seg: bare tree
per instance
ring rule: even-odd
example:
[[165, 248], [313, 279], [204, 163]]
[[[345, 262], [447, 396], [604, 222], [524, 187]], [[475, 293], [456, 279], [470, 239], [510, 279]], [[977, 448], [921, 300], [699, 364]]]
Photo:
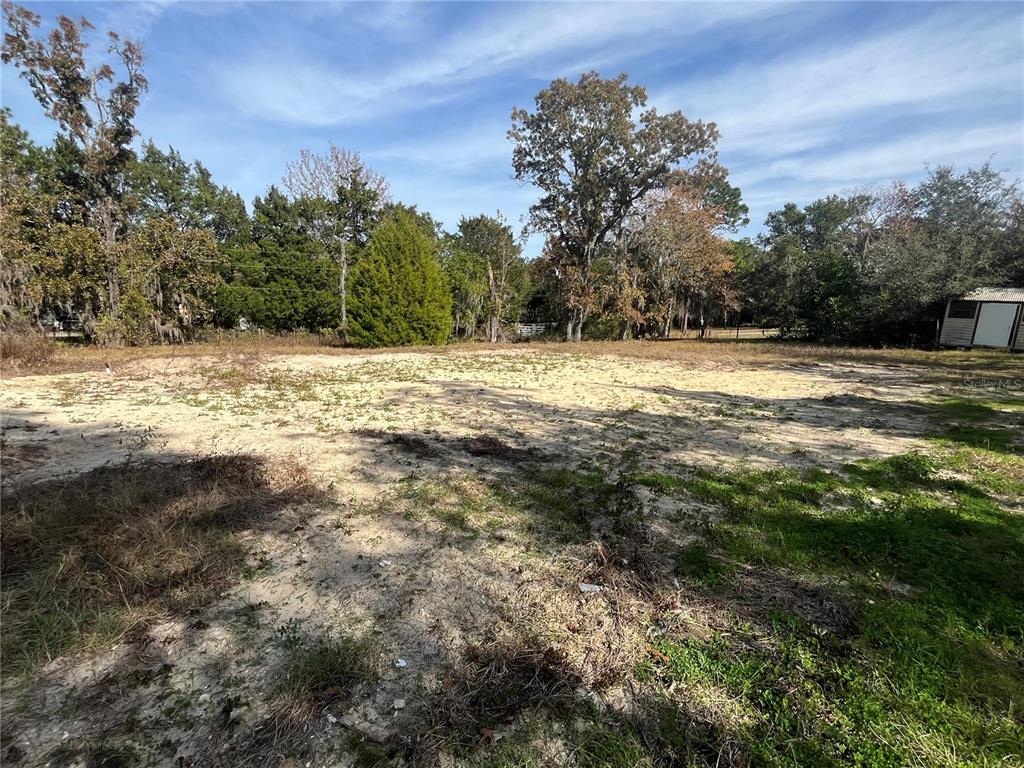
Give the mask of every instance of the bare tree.
[[307, 234], [335, 256], [339, 266], [340, 331], [347, 342], [347, 280], [353, 248], [361, 248], [367, 243], [372, 229], [388, 200], [388, 183], [383, 176], [364, 165], [358, 153], [341, 148], [331, 143], [327, 152], [319, 155], [308, 149], [300, 150], [299, 160], [287, 164], [283, 185], [293, 200], [301, 205], [301, 218]]

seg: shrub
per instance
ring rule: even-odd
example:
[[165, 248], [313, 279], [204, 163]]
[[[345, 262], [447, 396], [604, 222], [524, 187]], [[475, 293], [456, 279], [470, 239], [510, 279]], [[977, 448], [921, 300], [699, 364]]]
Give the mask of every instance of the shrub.
[[124, 343], [131, 345], [142, 345], [150, 341], [152, 336], [151, 319], [155, 310], [149, 300], [138, 291], [133, 290], [123, 296], [121, 307], [120, 336]]
[[435, 254], [434, 243], [418, 229], [413, 218], [408, 213], [398, 213], [394, 218], [378, 227], [371, 240], [367, 254], [355, 267], [349, 280], [348, 315], [350, 340], [357, 346], [396, 346], [418, 344], [442, 344], [447, 340], [451, 327], [452, 300], [443, 272]]
[[55, 344], [33, 326], [29, 319], [17, 312], [5, 308], [0, 315], [0, 359], [11, 364], [16, 368], [23, 367], [37, 367], [47, 362], [54, 354]]

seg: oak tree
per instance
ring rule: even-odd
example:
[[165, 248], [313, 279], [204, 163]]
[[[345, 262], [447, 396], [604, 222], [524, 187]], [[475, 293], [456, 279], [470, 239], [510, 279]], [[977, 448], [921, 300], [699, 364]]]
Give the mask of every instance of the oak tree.
[[[682, 161], [713, 160], [718, 134], [715, 124], [689, 120], [679, 111], [661, 115], [653, 108], [648, 108], [645, 88], [627, 84], [627, 74], [604, 80], [595, 72], [588, 72], [575, 83], [559, 78], [537, 95], [535, 112], [514, 108], [508, 137], [514, 142], [513, 163], [516, 179], [532, 182], [541, 189], [541, 199], [530, 208], [530, 227], [554, 237], [570, 272], [586, 293], [593, 261], [602, 245], [615, 234], [635, 205], [651, 191], [664, 186]], [[584, 299], [570, 309], [566, 338], [580, 340], [588, 302]]]

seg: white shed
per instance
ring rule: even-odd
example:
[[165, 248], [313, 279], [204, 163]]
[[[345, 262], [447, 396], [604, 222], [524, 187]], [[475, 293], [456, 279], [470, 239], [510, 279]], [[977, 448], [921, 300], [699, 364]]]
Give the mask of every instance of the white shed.
[[947, 305], [940, 337], [940, 345], [950, 347], [988, 347], [1024, 351], [1024, 288], [980, 288], [958, 299], [950, 300]]

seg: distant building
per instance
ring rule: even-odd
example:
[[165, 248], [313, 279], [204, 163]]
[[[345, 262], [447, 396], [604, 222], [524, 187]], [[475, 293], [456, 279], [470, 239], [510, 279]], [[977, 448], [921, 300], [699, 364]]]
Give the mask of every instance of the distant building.
[[1024, 288], [980, 288], [958, 299], [950, 300], [947, 305], [940, 337], [940, 345], [948, 347], [985, 347], [1024, 351]]

